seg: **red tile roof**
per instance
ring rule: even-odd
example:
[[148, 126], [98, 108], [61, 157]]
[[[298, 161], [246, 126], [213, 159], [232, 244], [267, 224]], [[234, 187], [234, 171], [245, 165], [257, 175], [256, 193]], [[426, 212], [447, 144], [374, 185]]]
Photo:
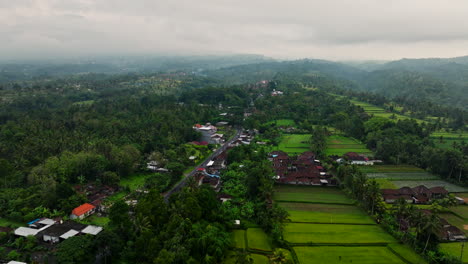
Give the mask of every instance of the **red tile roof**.
[[83, 204], [78, 207], [74, 209], [73, 208], [72, 214], [77, 215], [75, 216], [80, 216], [86, 213], [95, 208], [95, 206], [91, 204], [87, 203]]

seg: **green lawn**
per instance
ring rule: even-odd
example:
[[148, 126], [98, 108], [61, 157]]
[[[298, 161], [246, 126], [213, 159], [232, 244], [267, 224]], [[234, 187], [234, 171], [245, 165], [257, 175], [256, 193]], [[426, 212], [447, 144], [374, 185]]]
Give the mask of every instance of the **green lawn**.
[[[454, 242], [452, 243], [443, 243], [439, 244], [439, 248], [441, 251], [451, 255], [459, 259], [461, 255], [462, 242]], [[468, 263], [468, 246], [466, 243], [465, 246], [463, 249], [463, 263]]]
[[271, 240], [265, 232], [260, 228], [250, 228], [248, 229], [247, 230], [247, 244], [248, 248], [253, 249], [265, 251], [271, 251], [272, 249]]
[[284, 232], [284, 236], [285, 240], [291, 243], [298, 243], [339, 244], [373, 243], [394, 243], [397, 241], [377, 225], [356, 225], [334, 224], [315, 224], [291, 223], [286, 225]]
[[345, 263], [368, 264], [403, 264], [406, 263], [393, 253], [386, 247], [379, 247], [375, 246], [369, 247], [348, 247], [326, 246], [312, 247], [294, 247], [294, 250], [301, 264], [324, 264]]
[[318, 204], [304, 203], [279, 203], [280, 206], [288, 211], [292, 222], [326, 223], [337, 223], [344, 224], [348, 223], [353, 224], [375, 224], [373, 220], [363, 211], [358, 207], [351, 205]]
[[274, 199], [278, 201], [289, 202], [300, 202], [323, 203], [353, 204], [354, 202], [346, 196], [340, 189], [336, 188], [329, 187], [309, 186], [300, 186], [280, 185], [275, 187], [275, 192]]
[[110, 220], [108, 217], [101, 217], [94, 215], [93, 215], [86, 218], [81, 221], [82, 222], [86, 224], [96, 225], [99, 226], [106, 227]]
[[442, 180], [422, 180], [400, 181], [397, 180], [392, 182], [399, 188], [404, 187], [410, 187], [412, 188], [420, 185], [424, 185], [429, 188], [440, 186], [444, 187], [447, 191], [452, 192], [466, 192], [468, 189]]
[[407, 245], [401, 244], [389, 244], [387, 247], [395, 254], [403, 258], [410, 263], [415, 264], [427, 264], [427, 261], [419, 255], [412, 249]]
[[233, 230], [231, 233], [231, 237], [232, 245], [233, 247], [238, 248], [245, 249], [245, 230]]
[[325, 151], [326, 155], [338, 155], [340, 156], [346, 153], [351, 152], [356, 152], [362, 154], [366, 154], [371, 155], [372, 153], [363, 143], [355, 139], [338, 135], [332, 135], [327, 138], [327, 147]]

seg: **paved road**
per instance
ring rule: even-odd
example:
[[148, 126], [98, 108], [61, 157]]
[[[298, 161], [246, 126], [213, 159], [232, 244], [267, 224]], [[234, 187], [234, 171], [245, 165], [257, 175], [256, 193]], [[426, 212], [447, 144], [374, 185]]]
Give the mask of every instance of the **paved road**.
[[174, 193], [179, 191], [184, 187], [186, 183], [189, 178], [193, 177], [199, 168], [205, 168], [208, 162], [220, 154], [224, 151], [225, 151], [229, 144], [237, 140], [242, 132], [242, 128], [236, 128], [236, 133], [230, 140], [226, 142], [219, 148], [208, 157], [200, 164], [196, 167], [189, 173], [185, 175], [183, 179], [178, 183], [170, 190], [163, 194], [164, 195], [164, 199], [166, 203], [169, 201], [170, 196]]

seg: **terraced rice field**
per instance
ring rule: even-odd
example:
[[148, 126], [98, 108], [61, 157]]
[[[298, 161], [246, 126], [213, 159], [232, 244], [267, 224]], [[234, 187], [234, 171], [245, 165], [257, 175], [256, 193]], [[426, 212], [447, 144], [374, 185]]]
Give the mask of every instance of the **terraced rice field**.
[[431, 134], [431, 138], [433, 139], [436, 146], [447, 149], [452, 148], [454, 142], [460, 142], [465, 141], [463, 142], [468, 142], [468, 133], [464, 132], [444, 132], [440, 131], [442, 132], [435, 132]]
[[323, 244], [352, 245], [380, 243], [384, 244], [389, 243], [394, 243], [396, 242], [394, 238], [377, 225], [360, 225], [338, 224], [320, 224], [298, 223], [291, 223], [286, 225], [284, 235], [285, 240], [291, 243], [300, 244]]
[[414, 180], [410, 181], [406, 180], [404, 181], [392, 181], [392, 183], [396, 185], [398, 189], [399, 188], [407, 186], [412, 188], [421, 185], [423, 185], [429, 188], [435, 187], [438, 186], [442, 186], [447, 190], [450, 192], [464, 192], [468, 191], [468, 189], [464, 187], [458, 186], [454, 184], [441, 180]]
[[374, 222], [366, 213], [356, 206], [350, 205], [322, 204], [298, 203], [278, 203], [283, 208], [289, 213], [291, 222], [325, 223], [357, 224], [375, 224]]
[[372, 153], [363, 143], [358, 140], [351, 138], [338, 135], [332, 135], [327, 138], [327, 147], [325, 151], [326, 155], [336, 155], [341, 156], [346, 153], [351, 152], [355, 152], [360, 154], [364, 154], [371, 155]]
[[277, 149], [285, 152], [289, 154], [299, 154], [310, 150], [310, 139], [311, 135], [307, 134], [286, 134], [288, 135], [283, 135], [280, 144], [279, 144]]
[[356, 100], [350, 100], [353, 104], [362, 107], [366, 113], [373, 116], [387, 118], [395, 120], [395, 121], [400, 120], [414, 119], [415, 120], [419, 123], [428, 122], [423, 120], [413, 118], [399, 114], [388, 112], [383, 108], [364, 102]]
[[[453, 256], [457, 258], [460, 258], [461, 254], [462, 244], [462, 242], [453, 242], [451, 243], [443, 243], [439, 244], [439, 249], [444, 252]], [[468, 245], [464, 245], [466, 246], [463, 249], [463, 260], [462, 258], [463, 263], [468, 263]]]
[[451, 207], [450, 210], [462, 218], [467, 219], [468, 219], [468, 205], [459, 205], [461, 206]]
[[[300, 264], [317, 263], [381, 263], [385, 264], [390, 263], [400, 264], [405, 263], [427, 263], [421, 260], [420, 257], [409, 248], [398, 244], [394, 238], [387, 233], [359, 208], [337, 188], [300, 186], [276, 186], [277, 193], [274, 197], [281, 207], [287, 210], [290, 215], [290, 222], [285, 225], [284, 238], [290, 245]], [[290, 201], [280, 201], [284, 199]]]
[[331, 187], [309, 186], [298, 186], [284, 185], [280, 185], [275, 188], [275, 194], [274, 199], [279, 202], [294, 202], [315, 203], [350, 204], [355, 203], [345, 195], [340, 189]]

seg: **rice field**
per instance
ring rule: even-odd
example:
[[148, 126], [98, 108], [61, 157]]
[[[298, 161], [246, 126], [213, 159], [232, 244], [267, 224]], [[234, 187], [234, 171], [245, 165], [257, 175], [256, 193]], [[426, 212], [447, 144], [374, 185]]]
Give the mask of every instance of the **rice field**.
[[463, 142], [468, 142], [468, 133], [464, 132], [448, 132], [438, 131], [440, 132], [435, 132], [431, 134], [431, 138], [435, 141], [434, 142], [438, 147], [448, 149], [453, 147], [453, 143], [456, 142], [460, 142], [465, 141]]
[[468, 191], [468, 189], [442, 180], [412, 180], [410, 181], [406, 180], [404, 181], [397, 180], [391, 182], [396, 185], [398, 189], [399, 188], [407, 186], [412, 188], [421, 185], [423, 185], [429, 188], [435, 187], [437, 186], [441, 186], [443, 187], [450, 192], [464, 192]]
[[398, 180], [404, 181], [413, 180], [417, 181], [420, 180], [439, 180], [440, 178], [436, 175], [431, 174], [427, 172], [390, 172], [384, 173], [381, 172], [377, 173], [367, 173], [367, 177], [377, 179]]
[[[439, 248], [441, 251], [460, 259], [462, 247], [463, 242], [453, 242], [451, 243], [443, 243], [439, 244]], [[462, 258], [463, 263], [468, 263], [468, 245], [465, 245], [463, 249], [463, 260]]]
[[350, 247], [330, 246], [318, 246], [316, 247], [294, 247], [294, 250], [301, 264], [321, 264], [325, 263], [329, 264], [340, 263], [378, 264], [404, 264], [405, 262], [397, 256], [385, 246]]
[[410, 116], [405, 116], [400, 114], [388, 112], [383, 108], [364, 102], [356, 100], [350, 100], [353, 104], [362, 107], [366, 113], [373, 116], [386, 118], [391, 119], [396, 121], [399, 120], [415, 119], [418, 123], [421, 123], [428, 122], [423, 120], [409, 117]]
[[310, 150], [310, 139], [311, 135], [309, 134], [287, 134], [282, 136], [281, 141], [277, 148], [277, 149], [285, 152], [289, 154], [299, 154]]
[[327, 147], [325, 151], [326, 155], [336, 155], [341, 156], [349, 152], [355, 152], [361, 154], [372, 155], [372, 152], [368, 149], [366, 147], [363, 143], [358, 140], [352, 138], [346, 137], [339, 135], [332, 135], [327, 138]]
[[285, 226], [284, 235], [285, 240], [294, 244], [329, 244], [344, 245], [348, 244], [351, 245], [368, 244], [383, 243], [383, 244], [396, 242], [396, 240], [377, 225], [360, 225], [338, 224], [320, 224], [298, 223], [290, 223]]
[[271, 239], [268, 236], [261, 228], [250, 228], [248, 229], [247, 230], [247, 245], [249, 249], [252, 249], [264, 251], [271, 251], [272, 249]]
[[284, 185], [280, 185], [275, 187], [275, 192], [274, 199], [279, 202], [296, 202], [313, 203], [350, 204], [355, 203], [345, 195], [340, 189], [331, 187], [311, 186], [298, 186]]
[[236, 248], [245, 249], [246, 247], [245, 234], [245, 230], [233, 230], [231, 233], [231, 238], [232, 246]]
[[322, 204], [298, 203], [279, 203], [279, 205], [289, 213], [291, 222], [325, 223], [336, 224], [334, 223], [345, 224], [376, 224], [366, 213], [356, 206], [350, 205]]
[[423, 173], [426, 171], [422, 169], [412, 165], [375, 165], [373, 166], [365, 166], [361, 167], [361, 170], [366, 173]]
[[468, 205], [458, 205], [460, 206], [451, 207], [450, 210], [462, 218], [467, 219], [468, 219]]

